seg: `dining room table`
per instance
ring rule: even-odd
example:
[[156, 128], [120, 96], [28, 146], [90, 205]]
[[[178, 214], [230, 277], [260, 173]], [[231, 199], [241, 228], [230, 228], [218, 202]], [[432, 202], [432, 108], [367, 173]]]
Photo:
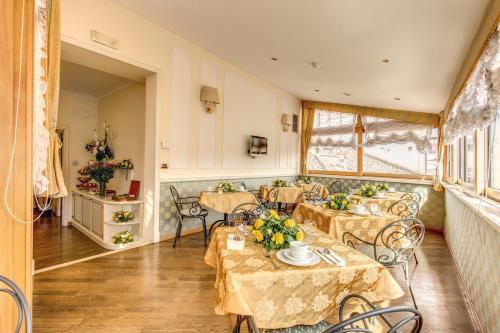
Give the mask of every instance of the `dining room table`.
[[355, 193], [350, 196], [354, 203], [357, 204], [362, 205], [366, 207], [370, 207], [370, 205], [374, 204], [378, 205], [380, 210], [387, 211], [390, 206], [395, 202], [399, 201], [405, 193], [397, 191], [395, 192], [384, 192], [384, 198], [378, 198], [373, 196], [371, 197], [362, 196], [356, 193]]
[[367, 210], [362, 214], [346, 210], [337, 210], [326, 208], [320, 205], [305, 203], [300, 203], [295, 209], [293, 213], [293, 218], [299, 223], [309, 220], [314, 221], [318, 229], [324, 232], [333, 238], [342, 241], [344, 233], [348, 232], [361, 239], [373, 243], [377, 235], [382, 228], [392, 222], [398, 219], [398, 216], [382, 211], [371, 212]]
[[[285, 204], [295, 204], [301, 197], [303, 192], [302, 188], [296, 186], [288, 185], [290, 186], [277, 187], [278, 191], [277, 202]], [[267, 185], [261, 185], [259, 189], [259, 193], [262, 198], [266, 199], [269, 193], [274, 187]]]
[[254, 242], [252, 236], [246, 236], [244, 248], [240, 250], [231, 250], [227, 248], [228, 235], [236, 233], [234, 227], [215, 229], [204, 258], [204, 262], [216, 270], [215, 291], [215, 313], [219, 315], [233, 314], [252, 317], [259, 328], [271, 329], [289, 327], [296, 325], [313, 325], [335, 314], [343, 297], [352, 293], [363, 295], [374, 303], [383, 302], [404, 296], [404, 292], [388, 270], [376, 261], [333, 238], [313, 226], [306, 232], [313, 237], [308, 242], [313, 248], [327, 248], [345, 261], [344, 266], [334, 265], [322, 260], [311, 266], [295, 266], [279, 260], [276, 254], [272, 252], [268, 257], [263, 246]]

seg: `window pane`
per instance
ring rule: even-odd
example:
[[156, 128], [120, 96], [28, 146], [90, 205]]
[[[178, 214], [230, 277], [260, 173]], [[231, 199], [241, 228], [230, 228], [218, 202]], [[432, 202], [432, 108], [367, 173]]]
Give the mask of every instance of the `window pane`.
[[453, 146], [451, 145], [447, 145], [447, 159], [446, 163], [447, 173], [447, 180], [451, 180], [453, 176], [452, 174], [453, 170], [452, 168], [453, 162]]
[[432, 153], [420, 153], [417, 149], [415, 143], [394, 143], [363, 148], [363, 172], [374, 173], [403, 174], [419, 176], [428, 175], [435, 175], [437, 164], [437, 134], [437, 130], [433, 130], [431, 143], [435, 149]]
[[489, 159], [489, 187], [500, 190], [500, 119], [500, 112], [497, 116], [497, 120], [494, 124], [490, 125], [488, 130], [489, 146], [488, 161]]
[[340, 171], [347, 172], [357, 172], [357, 155], [355, 127], [357, 117], [353, 114], [316, 110], [310, 148], [308, 153], [307, 166], [308, 170]]
[[464, 172], [465, 172], [463, 180], [467, 183], [473, 184], [474, 180], [475, 157], [474, 150], [474, 138], [472, 134], [465, 136], [465, 142], [464, 153], [465, 165]]

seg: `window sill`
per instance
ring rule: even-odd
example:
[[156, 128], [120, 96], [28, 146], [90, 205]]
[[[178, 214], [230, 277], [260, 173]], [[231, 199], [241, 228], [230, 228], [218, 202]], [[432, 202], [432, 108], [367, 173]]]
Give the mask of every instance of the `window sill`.
[[317, 177], [336, 178], [352, 179], [359, 180], [370, 180], [387, 182], [400, 183], [414, 184], [423, 185], [432, 185], [435, 183], [431, 180], [422, 180], [418, 179], [400, 178], [385, 177], [359, 176], [345, 175], [337, 174], [339, 175], [330, 174], [316, 173], [313, 171], [309, 171], [308, 174], [309, 175]]
[[462, 191], [455, 185], [448, 184], [444, 184], [445, 190], [448, 191], [481, 217], [485, 220], [493, 227], [500, 232], [500, 204], [492, 200], [479, 196], [475, 195], [470, 192], [466, 191]]

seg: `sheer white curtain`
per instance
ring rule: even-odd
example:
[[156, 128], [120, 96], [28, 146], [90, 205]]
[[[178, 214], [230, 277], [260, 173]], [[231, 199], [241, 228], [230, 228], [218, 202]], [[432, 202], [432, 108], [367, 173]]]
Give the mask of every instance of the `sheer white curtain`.
[[462, 91], [455, 101], [448, 115], [447, 121], [443, 128], [444, 143], [447, 144], [453, 143], [454, 139], [468, 134], [475, 129], [481, 129], [495, 121], [497, 112], [499, 112], [500, 100], [500, 34], [497, 29], [491, 37], [485, 50], [479, 59], [470, 77]]
[[364, 116], [363, 115], [362, 120], [365, 131], [362, 146], [365, 147], [370, 147], [395, 143], [414, 143], [418, 151], [422, 153], [431, 153], [435, 150], [431, 142], [432, 132], [432, 126], [423, 125], [388, 119]]
[[328, 148], [337, 147], [356, 148], [356, 136], [355, 129], [357, 116], [355, 114], [316, 110], [315, 114], [314, 123], [310, 147], [323, 147]]

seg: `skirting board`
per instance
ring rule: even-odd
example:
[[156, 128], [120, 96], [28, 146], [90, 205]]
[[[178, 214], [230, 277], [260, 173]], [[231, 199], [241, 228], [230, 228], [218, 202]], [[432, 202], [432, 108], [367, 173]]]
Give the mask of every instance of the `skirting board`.
[[446, 237], [446, 233], [443, 233], [446, 244], [450, 253], [455, 266], [458, 273], [459, 278], [459, 282], [463, 291], [466, 300], [466, 304], [468, 311], [472, 318], [472, 320], [476, 329], [479, 333], [484, 333], [482, 325], [479, 319], [478, 313], [470, 296], [469, 292], [467, 288], [461, 272], [453, 255], [453, 253]]

